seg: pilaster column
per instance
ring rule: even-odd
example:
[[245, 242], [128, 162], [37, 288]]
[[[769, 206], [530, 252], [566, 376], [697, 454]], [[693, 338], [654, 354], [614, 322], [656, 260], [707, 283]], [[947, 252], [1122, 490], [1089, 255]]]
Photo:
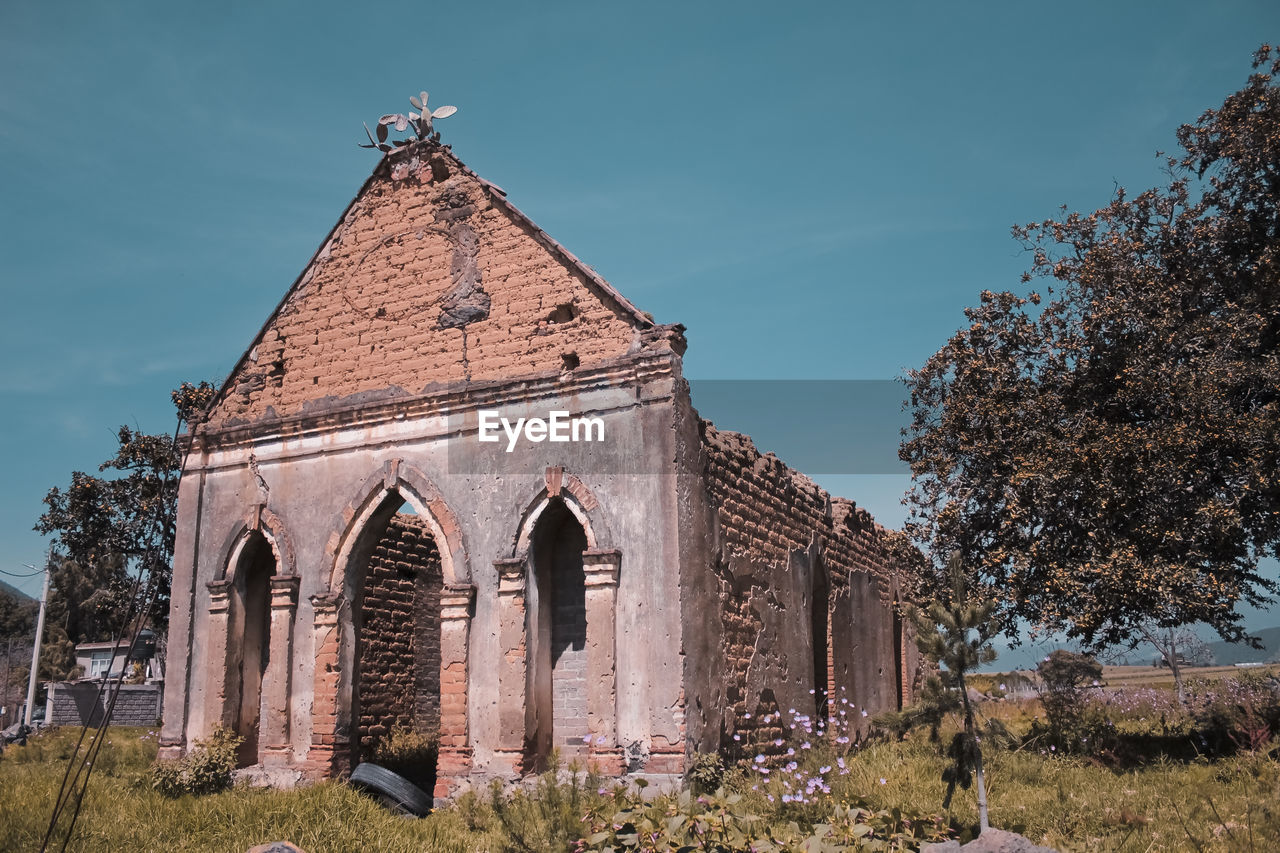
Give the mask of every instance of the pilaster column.
[[262, 738], [264, 763], [287, 763], [290, 749], [289, 738], [291, 719], [291, 689], [292, 637], [300, 580], [297, 576], [273, 576], [270, 580], [270, 609], [268, 662], [263, 681]]
[[314, 636], [315, 666], [312, 714], [312, 740], [307, 763], [325, 776], [341, 769], [338, 765], [345, 757], [349, 736], [349, 726], [339, 725], [339, 693], [341, 670], [340, 650], [341, 628], [339, 622], [341, 596], [330, 593], [310, 597], [314, 613]]
[[499, 575], [498, 603], [499, 609], [499, 643], [501, 658], [498, 676], [499, 698], [499, 732], [495, 757], [511, 772], [518, 773], [522, 770], [527, 729], [527, 689], [526, 568], [524, 559], [503, 559], [494, 562]]
[[616, 611], [621, 552], [616, 550], [587, 550], [583, 555], [584, 566], [587, 663], [586, 684], [590, 759], [601, 773], [619, 774], [622, 769], [622, 756], [617, 739], [616, 652]]
[[435, 796], [448, 797], [452, 792], [453, 780], [468, 773], [471, 767], [471, 749], [468, 737], [468, 642], [475, 588], [472, 584], [449, 584], [442, 590], [440, 602], [440, 735]]
[[228, 647], [229, 642], [228, 629], [230, 612], [231, 580], [224, 579], [207, 583], [207, 588], [210, 594], [210, 603], [208, 617], [208, 654], [202, 662], [208, 674], [207, 687], [208, 702], [206, 706], [216, 709], [216, 717], [212, 720], [206, 719], [206, 725], [211, 728], [214, 722], [229, 726], [233, 724], [235, 717], [234, 700], [239, 699], [231, 693], [231, 681], [239, 676], [229, 664]]

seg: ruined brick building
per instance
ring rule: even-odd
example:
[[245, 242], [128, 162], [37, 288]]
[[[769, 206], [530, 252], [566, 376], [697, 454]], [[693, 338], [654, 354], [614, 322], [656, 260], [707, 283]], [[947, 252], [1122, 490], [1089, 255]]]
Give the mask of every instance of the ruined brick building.
[[[613, 773], [680, 774], [695, 751], [770, 749], [778, 733], [764, 713], [780, 708], [819, 710], [826, 694], [839, 692], [872, 713], [905, 702], [919, 665], [895, 612], [896, 582], [881, 530], [862, 509], [829, 495], [739, 434], [721, 431], [697, 416], [682, 372], [683, 327], [657, 324], [514, 208], [501, 189], [470, 172], [448, 149], [427, 140], [386, 155], [258, 334], [189, 438], [191, 449], [181, 481], [161, 756], [176, 757], [220, 722], [243, 734], [242, 762], [288, 779], [345, 773], [394, 725], [440, 730], [437, 795], [446, 796], [470, 780], [532, 772], [556, 749]], [[485, 410], [512, 420], [561, 411], [600, 422], [600, 441], [479, 441]]]

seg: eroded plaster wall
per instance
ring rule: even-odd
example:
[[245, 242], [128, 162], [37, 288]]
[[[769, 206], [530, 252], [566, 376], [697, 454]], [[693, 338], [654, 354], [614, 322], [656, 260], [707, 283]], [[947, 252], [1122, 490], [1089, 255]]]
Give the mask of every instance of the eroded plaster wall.
[[[697, 494], [698, 472], [691, 472], [685, 499], [690, 508], [684, 605], [690, 610], [686, 646], [698, 652], [686, 656], [691, 748], [703, 751], [721, 750], [733, 755], [777, 751], [793, 712], [813, 716], [822, 708], [821, 692], [828, 691], [833, 714], [844, 708], [856, 728], [865, 728], [864, 717], [897, 706], [900, 674], [894, 663], [893, 566], [883, 544], [884, 531], [849, 501], [836, 499], [770, 454], [762, 454], [748, 436], [720, 430], [703, 420], [685, 428], [686, 459], [699, 466], [706, 499]], [[826, 619], [815, 618], [815, 607], [826, 605]], [[815, 655], [815, 641], [828, 648]]]
[[592, 412], [602, 418], [609, 441], [595, 444], [527, 445], [510, 452], [477, 442], [475, 412], [451, 416], [396, 417], [374, 424], [367, 409], [319, 430], [302, 425], [243, 442], [236, 433], [205, 435], [184, 476], [174, 600], [191, 606], [175, 606], [175, 635], [189, 634], [189, 643], [171, 642], [173, 697], [166, 714], [164, 741], [172, 749], [205, 734], [218, 719], [215, 696], [221, 668], [210, 586], [223, 576], [230, 551], [248, 523], [264, 513], [275, 521], [266, 535], [285, 553], [283, 573], [297, 572], [299, 586], [291, 639], [288, 739], [295, 765], [305, 765], [315, 732], [317, 671], [343, 666], [341, 660], [319, 657], [315, 602], [344, 583], [343, 547], [358, 531], [361, 515], [388, 485], [426, 517], [432, 497], [417, 493], [414, 477], [398, 482], [389, 470], [417, 471], [451, 512], [464, 555], [442, 579], [475, 585], [468, 639], [466, 708], [473, 767], [482, 772], [493, 764], [495, 750], [505, 738], [499, 724], [502, 693], [497, 677], [502, 660], [496, 561], [514, 558], [522, 518], [547, 488], [548, 468], [559, 468], [581, 480], [592, 496], [589, 520], [597, 549], [616, 549], [621, 555], [615, 618], [616, 700], [614, 710], [618, 747], [644, 768], [652, 755], [683, 751], [682, 703], [676, 536], [679, 519], [675, 502], [672, 425], [673, 362], [667, 352], [625, 383], [613, 377], [596, 385], [518, 405]]

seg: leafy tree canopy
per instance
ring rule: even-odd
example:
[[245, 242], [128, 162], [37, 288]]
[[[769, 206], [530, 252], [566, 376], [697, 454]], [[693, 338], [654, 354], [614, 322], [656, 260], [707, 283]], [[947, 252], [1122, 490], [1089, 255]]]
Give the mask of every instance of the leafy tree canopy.
[[[143, 606], [144, 587], [133, 584], [137, 574], [155, 567], [157, 588], [151, 602], [150, 619], [161, 628], [167, 623], [178, 472], [182, 457], [179, 436], [147, 435], [126, 426], [117, 431], [118, 449], [98, 470], [112, 473], [104, 478], [74, 471], [68, 489], [52, 488], [44, 499], [46, 510], [35, 526], [36, 531], [53, 537], [55, 553], [48, 618], [62, 629], [73, 643], [106, 639], [120, 632], [131, 604]], [[180, 427], [195, 418], [212, 399], [214, 387], [204, 382], [194, 385], [186, 383], [172, 393]]]
[[[1267, 603], [1278, 585], [1259, 571], [1259, 560], [1280, 547], [1280, 86], [1280, 49], [1262, 46], [1245, 87], [1176, 132], [1181, 154], [1166, 158], [1168, 185], [1132, 196], [1120, 188], [1109, 205], [1090, 214], [1063, 211], [1055, 218], [1013, 229], [1033, 258], [1022, 292], [983, 292], [979, 305], [965, 311], [969, 324], [908, 378], [912, 421], [900, 453], [913, 472], [908, 533], [934, 555], [959, 550], [976, 581], [1001, 598], [1010, 634], [1015, 615], [1098, 647], [1130, 639], [1144, 619], [1164, 628], [1205, 621], [1227, 640], [1245, 640], [1238, 605]], [[928, 566], [921, 581], [936, 588], [946, 581]]]

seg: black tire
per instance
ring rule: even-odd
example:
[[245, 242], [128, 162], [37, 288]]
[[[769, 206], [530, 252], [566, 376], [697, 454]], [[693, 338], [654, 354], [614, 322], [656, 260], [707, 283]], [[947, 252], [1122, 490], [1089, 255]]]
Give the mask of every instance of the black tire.
[[352, 785], [370, 792], [375, 798], [394, 811], [422, 818], [432, 810], [433, 798], [403, 777], [378, 765], [366, 762], [357, 766], [350, 776]]

